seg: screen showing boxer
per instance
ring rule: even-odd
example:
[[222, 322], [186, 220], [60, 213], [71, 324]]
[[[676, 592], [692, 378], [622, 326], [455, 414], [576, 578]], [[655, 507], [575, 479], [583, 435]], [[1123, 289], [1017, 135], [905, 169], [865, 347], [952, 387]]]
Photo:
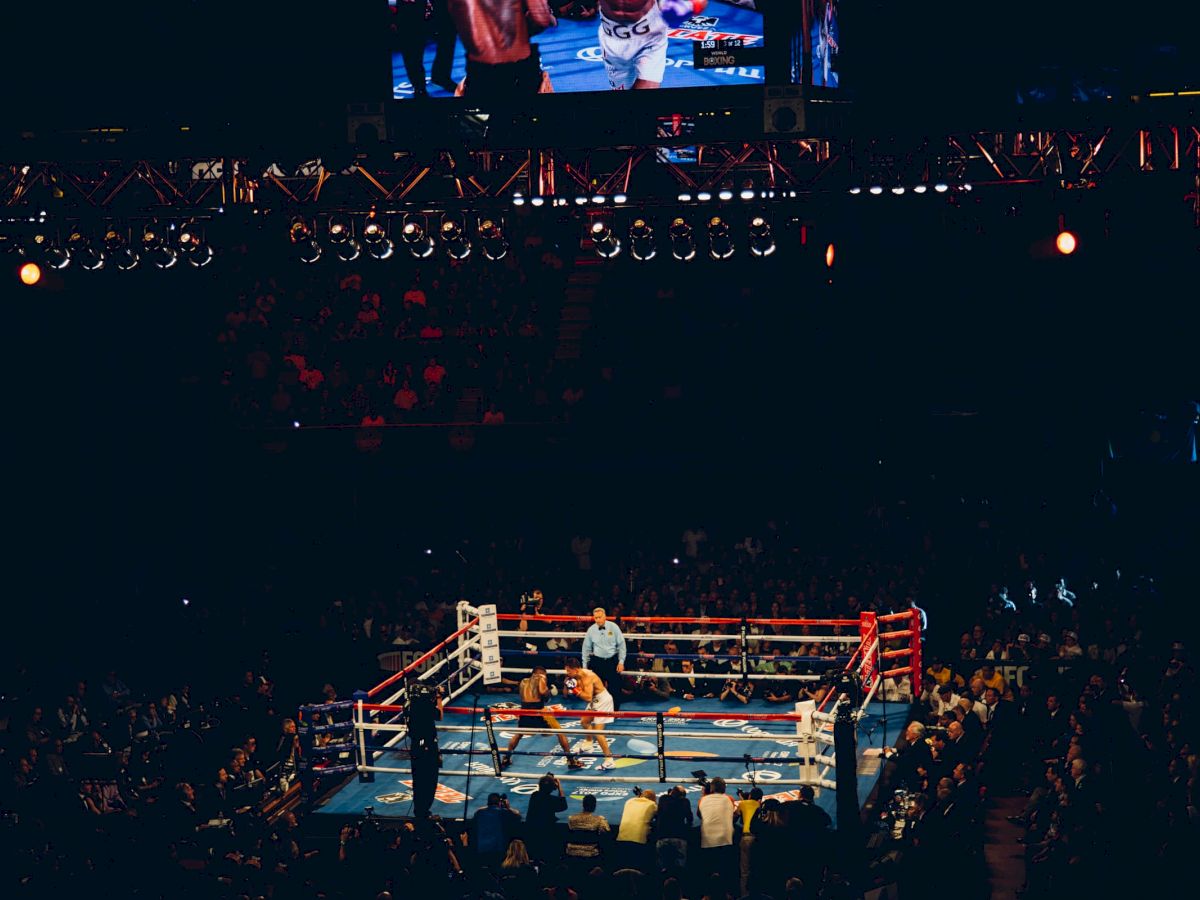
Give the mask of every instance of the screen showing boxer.
[[840, 0], [815, 0], [815, 8], [810, 31], [811, 56], [812, 60], [812, 82], [814, 86], [837, 88], [841, 86], [840, 71], [840, 49], [841, 33], [839, 19]]
[[658, 118], [656, 126], [656, 138], [662, 143], [656, 150], [656, 157], [659, 162], [681, 165], [695, 165], [698, 161], [698, 146], [691, 143], [683, 143], [681, 139], [685, 140], [694, 136], [696, 123], [694, 117], [678, 114]]
[[513, 100], [532, 93], [566, 93], [764, 84], [763, 17], [755, 0], [389, 0], [393, 97], [406, 100], [482, 96], [485, 88], [490, 99], [502, 91]]

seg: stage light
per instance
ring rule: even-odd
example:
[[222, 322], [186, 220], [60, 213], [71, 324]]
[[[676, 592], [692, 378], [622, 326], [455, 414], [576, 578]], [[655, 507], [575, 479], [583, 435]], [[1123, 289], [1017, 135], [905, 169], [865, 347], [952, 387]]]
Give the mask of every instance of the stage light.
[[545, 199], [541, 196], [536, 196], [531, 199], [531, 204], [535, 207], [540, 207], [544, 205]]
[[603, 195], [596, 195], [591, 198], [593, 204], [599, 205], [603, 205], [606, 201], [606, 197]]
[[619, 205], [624, 205], [627, 201], [627, 195], [623, 193], [618, 193], [613, 196], [613, 203]]
[[825, 252], [825, 261], [827, 268], [832, 268], [835, 261], [835, 246], [832, 242], [827, 245]]
[[[755, 196], [753, 181], [748, 179], [743, 182], [742, 188], [739, 195], [741, 199], [746, 201], [753, 200]], [[765, 190], [763, 195], [765, 198]]]
[[691, 202], [692, 198], [692, 194], [685, 192], [678, 194], [678, 201], [682, 203], [686, 203]]
[[707, 226], [709, 241], [709, 254], [715, 260], [727, 259], [733, 255], [735, 249], [729, 225], [719, 216], [713, 216], [709, 221]]
[[733, 191], [727, 188], [723, 188], [718, 193], [718, 198], [722, 201], [730, 201], [733, 197]]
[[331, 216], [328, 223], [328, 239], [331, 244], [337, 244], [344, 243], [352, 238], [352, 226], [349, 220], [341, 216]]
[[401, 239], [413, 257], [420, 259], [428, 258], [434, 251], [434, 242], [432, 237], [428, 235], [420, 218], [414, 215], [405, 217], [401, 232]]
[[574, 198], [575, 205], [582, 206], [587, 205], [588, 201], [588, 197], [580, 195]]
[[40, 267], [35, 263], [31, 262], [27, 262], [20, 267], [19, 272], [20, 281], [27, 286], [35, 286], [41, 279], [42, 275]]
[[74, 230], [69, 236], [67, 242], [67, 249], [72, 260], [86, 270], [95, 271], [101, 270], [106, 262], [102, 251], [92, 246], [88, 238], [80, 230]]
[[653, 236], [653, 228], [645, 219], [638, 217], [629, 226], [630, 253], [633, 258], [642, 261], [649, 261], [656, 256], [656, 248]]
[[854, 186], [849, 189], [848, 192], [850, 195], [854, 195], [856, 196], [862, 194], [862, 188], [858, 186]]
[[923, 184], [918, 184], [913, 187], [914, 193], [919, 194], [923, 194], [927, 192], [927, 185]]
[[202, 268], [208, 265], [214, 259], [214, 252], [211, 246], [207, 244], [202, 244], [195, 252], [189, 255], [188, 260], [193, 267], [198, 268]]
[[670, 238], [673, 256], [677, 259], [684, 262], [692, 260], [695, 256], [695, 247], [692, 227], [683, 217], [676, 217], [669, 226], [668, 233]]
[[140, 260], [139, 254], [130, 247], [125, 235], [114, 226], [108, 226], [103, 241], [106, 255], [111, 259], [120, 271], [129, 271], [136, 267]]
[[869, 191], [870, 194], [877, 196], [882, 194], [884, 190], [881, 185], [876, 184], [870, 186]]
[[906, 189], [903, 185], [896, 185], [891, 188], [892, 195], [900, 196], [904, 194]]
[[448, 256], [453, 259], [462, 260], [466, 259], [471, 253], [471, 244], [465, 233], [461, 223], [452, 217], [443, 217], [440, 228], [441, 240]]
[[944, 182], [937, 182], [934, 186], [935, 192], [940, 193], [945, 193], [948, 189], [948, 185]]
[[301, 216], [294, 216], [289, 229], [290, 242], [295, 246], [298, 257], [303, 264], [314, 264], [322, 257], [323, 249], [319, 242], [313, 237], [313, 231], [308, 222]]
[[614, 258], [620, 253], [621, 244], [607, 223], [601, 220], [595, 220], [590, 227], [590, 234], [595, 252], [602, 258]]
[[697, 200], [701, 202], [706, 202], [711, 201], [712, 197], [711, 193], [707, 191], [701, 191], [697, 193]]
[[70, 255], [66, 249], [60, 246], [43, 234], [35, 234], [34, 239], [34, 247], [42, 253], [44, 261], [51, 269], [60, 271], [67, 268], [71, 261]]
[[373, 210], [367, 217], [362, 230], [362, 238], [369, 255], [378, 260], [385, 260], [391, 257], [394, 251], [394, 243], [388, 238], [386, 225]]
[[775, 252], [776, 244], [772, 235], [770, 224], [761, 216], [756, 216], [751, 219], [749, 226], [749, 248], [753, 256], [766, 257]]
[[143, 256], [153, 265], [160, 269], [166, 270], [174, 266], [178, 260], [178, 253], [174, 248], [168, 245], [166, 238], [157, 223], [149, 223], [143, 227], [141, 242]]
[[1070, 255], [1077, 249], [1078, 244], [1076, 236], [1071, 231], [1063, 230], [1058, 233], [1055, 240], [1055, 247], [1060, 254], [1065, 256]]
[[478, 233], [484, 256], [490, 261], [499, 261], [505, 257], [509, 249], [509, 244], [504, 235], [501, 225], [492, 219], [485, 218], [479, 222]]
[[525, 199], [521, 193], [517, 192], [518, 193], [514, 193], [512, 201], [514, 206], [523, 206], [525, 202]]

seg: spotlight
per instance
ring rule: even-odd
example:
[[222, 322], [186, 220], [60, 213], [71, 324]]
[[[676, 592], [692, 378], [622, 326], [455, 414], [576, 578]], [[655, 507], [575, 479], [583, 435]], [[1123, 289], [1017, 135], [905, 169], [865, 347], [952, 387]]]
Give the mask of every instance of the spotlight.
[[531, 204], [535, 207], [540, 207], [544, 205], [545, 201], [544, 197], [540, 196], [536, 196], [530, 199]]
[[130, 271], [139, 264], [139, 256], [129, 245], [125, 235], [110, 225], [106, 230], [103, 243], [106, 255], [111, 259], [120, 271]]
[[896, 185], [891, 188], [891, 192], [893, 195], [900, 196], [904, 194], [906, 190], [903, 185]]
[[292, 219], [289, 231], [290, 240], [297, 249], [298, 257], [303, 264], [314, 264], [321, 258], [323, 251], [321, 244], [314, 238], [313, 231], [304, 217], [297, 216]]
[[723, 201], [727, 201], [733, 199], [733, 193], [731, 189], [725, 188], [718, 191], [718, 198]]
[[156, 222], [144, 226], [141, 239], [142, 255], [153, 265], [160, 269], [166, 270], [174, 266], [178, 260], [178, 253], [173, 247], [169, 246], [164, 235]]
[[606, 201], [606, 196], [597, 194], [591, 198], [591, 203], [598, 205], [603, 205]]
[[342, 262], [351, 262], [357, 259], [361, 253], [361, 244], [353, 235], [353, 225], [347, 218], [340, 216], [331, 216], [328, 225], [328, 241], [334, 246], [336, 255]]
[[869, 187], [869, 193], [877, 196], [883, 194], [883, 187], [877, 184]]
[[1055, 241], [1055, 246], [1057, 250], [1061, 255], [1066, 256], [1071, 255], [1077, 248], [1078, 244], [1076, 236], [1071, 232], [1067, 230], [1062, 230], [1057, 235]]
[[491, 219], [486, 218], [480, 221], [478, 230], [479, 238], [484, 256], [490, 261], [499, 261], [505, 257], [509, 249], [509, 244], [504, 235], [500, 224]]
[[606, 222], [599, 220], [595, 220], [590, 227], [590, 233], [595, 251], [598, 255], [604, 258], [614, 258], [620, 253], [621, 244]]
[[827, 268], [832, 268], [835, 261], [835, 246], [832, 242], [827, 245], [825, 252], [825, 261]]
[[19, 278], [22, 283], [27, 286], [35, 286], [41, 279], [42, 274], [40, 267], [35, 263], [31, 262], [27, 262], [20, 267], [19, 274]]
[[[753, 182], [751, 179], [747, 179], [742, 183], [742, 188], [739, 195], [741, 199], [747, 201], [755, 199], [755, 192]], [[765, 199], [765, 190], [763, 195]]]
[[461, 223], [453, 218], [444, 217], [441, 226], [441, 238], [447, 254], [451, 259], [464, 260], [471, 254], [471, 244], [464, 231]]
[[38, 234], [34, 237], [35, 248], [43, 248], [45, 262], [53, 270], [62, 270], [68, 267], [71, 261], [70, 255], [66, 249], [60, 246], [55, 242], [48, 239], [46, 235]]
[[584, 206], [589, 202], [588, 197], [580, 195], [574, 198], [575, 204], [579, 206]]
[[712, 198], [712, 194], [707, 191], [701, 191], [697, 193], [697, 200], [701, 202], [709, 202]]
[[613, 203], [619, 205], [624, 205], [627, 201], [627, 195], [623, 193], [618, 193], [613, 196]]
[[214, 252], [211, 246], [207, 244], [203, 244], [193, 253], [189, 257], [189, 261], [195, 268], [202, 268], [209, 264], [214, 257]]
[[523, 206], [525, 202], [524, 196], [519, 192], [514, 193], [512, 201], [514, 206]]
[[669, 226], [668, 233], [671, 241], [672, 255], [680, 261], [691, 261], [695, 256], [695, 247], [692, 227], [683, 217], [676, 217]]
[[653, 229], [645, 219], [638, 217], [629, 226], [630, 253], [633, 258], [642, 261], [649, 261], [656, 256], [656, 249], [653, 237]]
[[691, 202], [692, 198], [691, 193], [683, 192], [678, 195], [678, 201], [682, 203], [686, 203]]
[[851, 195], [860, 195], [862, 192], [862, 188], [858, 186], [854, 186], [849, 189], [848, 193]]
[[413, 257], [420, 259], [429, 257], [434, 251], [434, 241], [427, 233], [421, 221], [415, 216], [407, 216], [404, 221], [401, 232], [401, 239]]
[[937, 182], [934, 186], [935, 192], [940, 193], [945, 193], [948, 189], [948, 185], [944, 182]]
[[772, 235], [770, 224], [761, 216], [756, 216], [751, 219], [749, 226], [749, 248], [753, 256], [766, 257], [775, 252], [776, 244]]
[[707, 226], [709, 239], [709, 254], [715, 260], [726, 259], [732, 256], [734, 252], [734, 246], [729, 225], [719, 216], [713, 216], [709, 221]]
[[72, 260], [88, 271], [96, 271], [102, 269], [105, 263], [104, 255], [102, 251], [92, 246], [87, 237], [80, 230], [73, 230], [67, 241], [67, 250]]
[[922, 194], [926, 193], [928, 189], [927, 185], [922, 183], [914, 186], [913, 189], [914, 193], [918, 194]]
[[369, 255], [378, 260], [385, 260], [391, 257], [394, 251], [393, 242], [388, 238], [386, 226], [382, 220], [378, 218], [376, 212], [372, 211], [368, 216], [362, 230], [363, 240]]
[[328, 225], [328, 239], [331, 244], [339, 244], [344, 243], [352, 238], [352, 226], [347, 218], [340, 216], [331, 216]]

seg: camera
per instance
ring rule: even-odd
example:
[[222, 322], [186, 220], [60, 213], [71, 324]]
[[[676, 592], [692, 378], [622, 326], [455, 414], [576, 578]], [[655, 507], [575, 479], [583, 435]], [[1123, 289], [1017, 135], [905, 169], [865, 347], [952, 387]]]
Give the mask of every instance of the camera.
[[644, 790], [638, 786], [632, 786], [632, 793], [636, 796], [641, 796]]
[[709, 781], [706, 772], [703, 770], [696, 770], [691, 773], [692, 777], [696, 779], [698, 784], [703, 788], [707, 789], [709, 785]]

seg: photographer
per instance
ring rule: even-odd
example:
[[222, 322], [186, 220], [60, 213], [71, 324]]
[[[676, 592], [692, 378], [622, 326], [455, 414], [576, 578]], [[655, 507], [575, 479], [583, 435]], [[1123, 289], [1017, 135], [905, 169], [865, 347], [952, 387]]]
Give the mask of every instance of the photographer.
[[742, 680], [730, 679], [723, 686], [719, 699], [728, 702], [739, 702], [745, 705], [753, 697], [755, 688], [754, 683], [748, 679], [744, 678]]
[[567, 802], [560, 782], [553, 774], [548, 773], [539, 778], [538, 789], [530, 798], [525, 819], [525, 836], [528, 847], [534, 858], [544, 860], [557, 859], [560, 847], [556, 846], [558, 836], [558, 822], [556, 814], [567, 809]]
[[634, 796], [627, 800], [624, 806], [617, 837], [618, 864], [646, 872], [651, 871], [650, 840], [651, 829], [658, 810], [656, 793], [652, 790], [643, 790], [634, 786]]
[[472, 818], [472, 841], [477, 861], [481, 867], [494, 867], [499, 864], [504, 857], [510, 839], [516, 835], [521, 825], [521, 816], [509, 807], [507, 794], [490, 793], [486, 807], [477, 811]]

